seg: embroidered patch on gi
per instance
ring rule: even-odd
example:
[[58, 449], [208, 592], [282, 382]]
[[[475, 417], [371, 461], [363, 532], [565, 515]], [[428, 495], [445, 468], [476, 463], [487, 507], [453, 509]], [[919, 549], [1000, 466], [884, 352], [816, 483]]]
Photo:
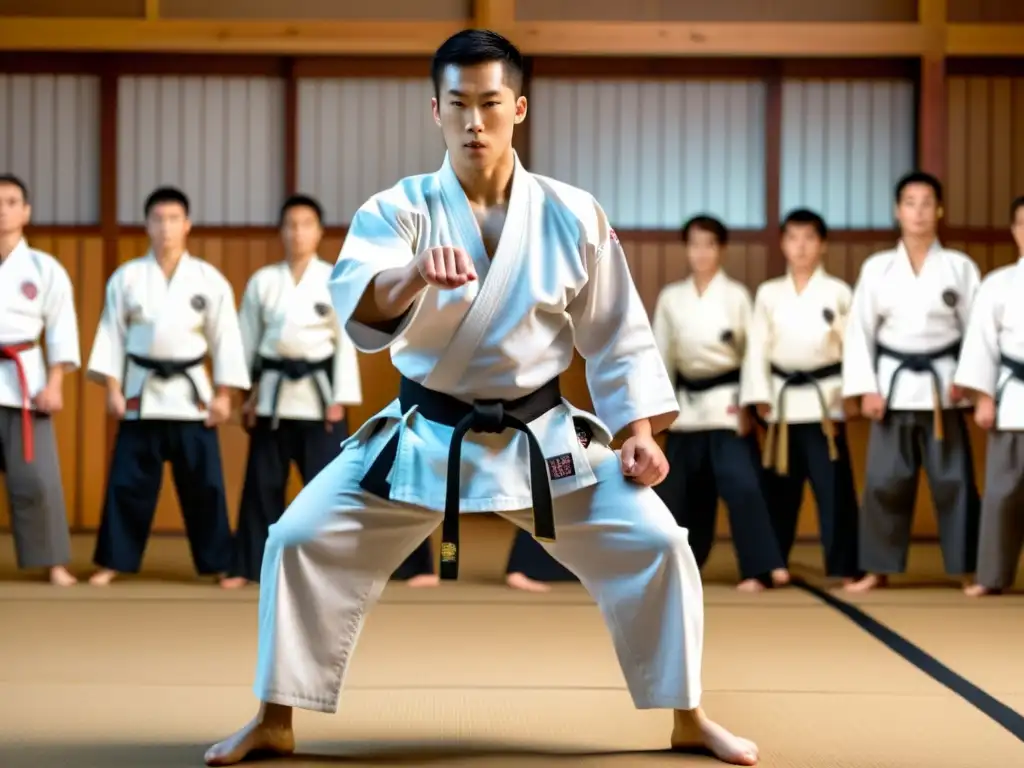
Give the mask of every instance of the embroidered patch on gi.
[[616, 232], [613, 228], [609, 228], [609, 238], [614, 242], [619, 243], [619, 239]]
[[573, 420], [576, 433], [579, 443], [583, 448], [587, 448], [591, 442], [593, 437], [593, 431], [590, 424], [584, 420], [578, 418]]
[[720, 339], [722, 343], [728, 344], [732, 344], [734, 340], [734, 333], [730, 330], [726, 330], [722, 332]]
[[317, 315], [321, 317], [326, 317], [330, 314], [331, 310], [330, 306], [324, 303], [318, 303], [314, 305], [314, 309]]
[[823, 317], [826, 323], [831, 325], [835, 319], [835, 314], [833, 310], [829, 308], [825, 308], [823, 311]]
[[957, 305], [959, 297], [955, 290], [949, 289], [943, 292], [942, 297], [943, 301], [948, 307], [953, 308]]
[[141, 404], [141, 397], [135, 396], [126, 400], [126, 412], [139, 412]]
[[552, 480], [564, 479], [575, 475], [574, 462], [571, 453], [567, 453], [547, 459], [549, 474]]
[[22, 282], [21, 288], [22, 294], [30, 301], [34, 300], [38, 295], [38, 289], [36, 285], [29, 281]]
[[206, 299], [202, 295], [196, 294], [190, 299], [190, 304], [193, 309], [198, 312], [202, 312], [206, 308], [207, 304]]

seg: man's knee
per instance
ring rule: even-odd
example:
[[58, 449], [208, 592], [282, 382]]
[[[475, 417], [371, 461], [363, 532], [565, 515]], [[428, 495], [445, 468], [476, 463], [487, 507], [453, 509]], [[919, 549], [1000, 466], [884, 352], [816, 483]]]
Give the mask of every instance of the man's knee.
[[39, 463], [34, 462], [21, 465], [15, 471], [7, 473], [6, 480], [12, 504], [21, 507], [36, 507], [42, 505], [47, 493], [47, 479]]

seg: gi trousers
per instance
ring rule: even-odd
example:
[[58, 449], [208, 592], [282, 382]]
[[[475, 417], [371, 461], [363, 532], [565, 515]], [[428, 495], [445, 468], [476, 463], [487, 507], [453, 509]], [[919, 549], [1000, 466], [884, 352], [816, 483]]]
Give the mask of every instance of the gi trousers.
[[324, 421], [281, 419], [276, 430], [271, 428], [271, 417], [260, 417], [251, 431], [245, 478], [243, 487], [237, 528], [234, 537], [234, 555], [229, 575], [242, 577], [255, 582], [259, 579], [269, 526], [276, 522], [284, 512], [291, 464], [295, 463], [304, 484], [308, 484], [339, 452], [340, 444], [347, 436], [347, 423], [343, 420], [333, 425], [329, 432]]
[[740, 436], [733, 430], [716, 429], [688, 432], [669, 432], [666, 441], [666, 454], [670, 467], [668, 478], [655, 489], [681, 527], [688, 529], [690, 542], [699, 567], [704, 567], [715, 540], [719, 497], [723, 498], [728, 510], [731, 531], [741, 579], [766, 579], [772, 570], [786, 567], [778, 545], [766, 501], [758, 446], [754, 435]]
[[71, 560], [70, 540], [59, 460], [52, 419], [48, 414], [32, 413], [34, 460], [30, 463], [25, 461], [22, 438], [23, 423], [21, 409], [0, 406], [0, 472], [5, 478], [17, 564], [20, 569], [49, 568], [66, 564]]
[[924, 469], [935, 507], [944, 566], [949, 575], [973, 574], [976, 566], [979, 530], [980, 504], [967, 428], [962, 410], [944, 410], [943, 415], [944, 440], [935, 440], [933, 411], [889, 411], [884, 421], [872, 423], [867, 451], [867, 462], [860, 520], [860, 565], [863, 571], [879, 574], [903, 573], [906, 568], [920, 469]]
[[990, 589], [1005, 589], [1013, 586], [1024, 543], [1024, 431], [993, 431], [988, 435], [985, 490], [982, 501], [976, 582]]
[[[261, 576], [259, 646], [254, 690], [259, 700], [322, 712], [336, 712], [345, 676], [366, 616], [378, 600], [392, 573], [442, 521], [441, 513], [372, 496], [359, 487], [366, 462], [366, 448], [354, 442], [307, 485], [278, 522], [271, 527]], [[703, 638], [702, 584], [686, 535], [654, 492], [623, 478], [616, 453], [594, 442], [587, 449], [598, 480], [594, 485], [555, 499], [556, 543], [543, 545], [552, 556], [577, 575], [598, 604], [609, 630], [630, 693], [637, 708], [695, 708], [700, 703]], [[530, 510], [500, 513], [524, 530], [532, 527]]]
[[232, 544], [217, 431], [198, 421], [146, 420], [125, 420], [119, 424], [108, 480], [103, 514], [94, 556], [95, 565], [123, 573], [135, 573], [139, 571], [159, 499], [164, 463], [169, 461], [196, 571], [202, 575], [221, 574], [227, 571], [231, 562]]

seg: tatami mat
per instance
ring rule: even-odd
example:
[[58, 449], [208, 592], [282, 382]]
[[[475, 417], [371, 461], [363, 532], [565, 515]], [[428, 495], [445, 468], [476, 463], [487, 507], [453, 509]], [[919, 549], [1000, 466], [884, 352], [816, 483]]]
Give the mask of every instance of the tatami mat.
[[[299, 755], [288, 766], [676, 766], [683, 768], [716, 765], [710, 758], [666, 753], [671, 717], [665, 712], [637, 712], [627, 694], [604, 626], [591, 600], [577, 584], [558, 585], [550, 595], [530, 595], [506, 590], [500, 580], [510, 531], [482, 522], [465, 526], [466, 551], [476, 558], [466, 581], [423, 592], [392, 584], [366, 626], [338, 716], [298, 713]], [[171, 768], [200, 765], [203, 749], [247, 720], [255, 706], [250, 690], [255, 656], [256, 588], [228, 594], [190, 576], [186, 545], [179, 539], [155, 539], [148, 557], [164, 580], [130, 579], [104, 590], [83, 586], [61, 591], [24, 579], [0, 585], [0, 767], [12, 768]], [[709, 712], [760, 744], [765, 768], [1009, 768], [1024, 764], [1024, 744], [813, 596], [796, 588], [757, 595], [737, 594], [728, 584], [733, 577], [730, 549], [721, 546], [708, 570], [704, 704]], [[1021, 600], [969, 602], [950, 587], [939, 589], [896, 589], [856, 599], [858, 604], [1011, 706], [1024, 710], [1024, 674], [1016, 674], [1024, 628]], [[817, 548], [802, 547], [797, 558], [813, 569]], [[84, 574], [91, 542], [75, 541]]]

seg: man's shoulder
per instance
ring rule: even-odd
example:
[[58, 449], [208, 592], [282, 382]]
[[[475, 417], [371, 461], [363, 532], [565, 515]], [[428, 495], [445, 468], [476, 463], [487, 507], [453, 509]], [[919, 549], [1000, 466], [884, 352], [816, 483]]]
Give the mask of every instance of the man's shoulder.
[[614, 234], [605, 212], [596, 197], [588, 191], [576, 186], [542, 174], [531, 173], [531, 177], [540, 189], [546, 208], [557, 213], [564, 222], [573, 224], [585, 233], [588, 241], [597, 244], [605, 241], [607, 234]]

